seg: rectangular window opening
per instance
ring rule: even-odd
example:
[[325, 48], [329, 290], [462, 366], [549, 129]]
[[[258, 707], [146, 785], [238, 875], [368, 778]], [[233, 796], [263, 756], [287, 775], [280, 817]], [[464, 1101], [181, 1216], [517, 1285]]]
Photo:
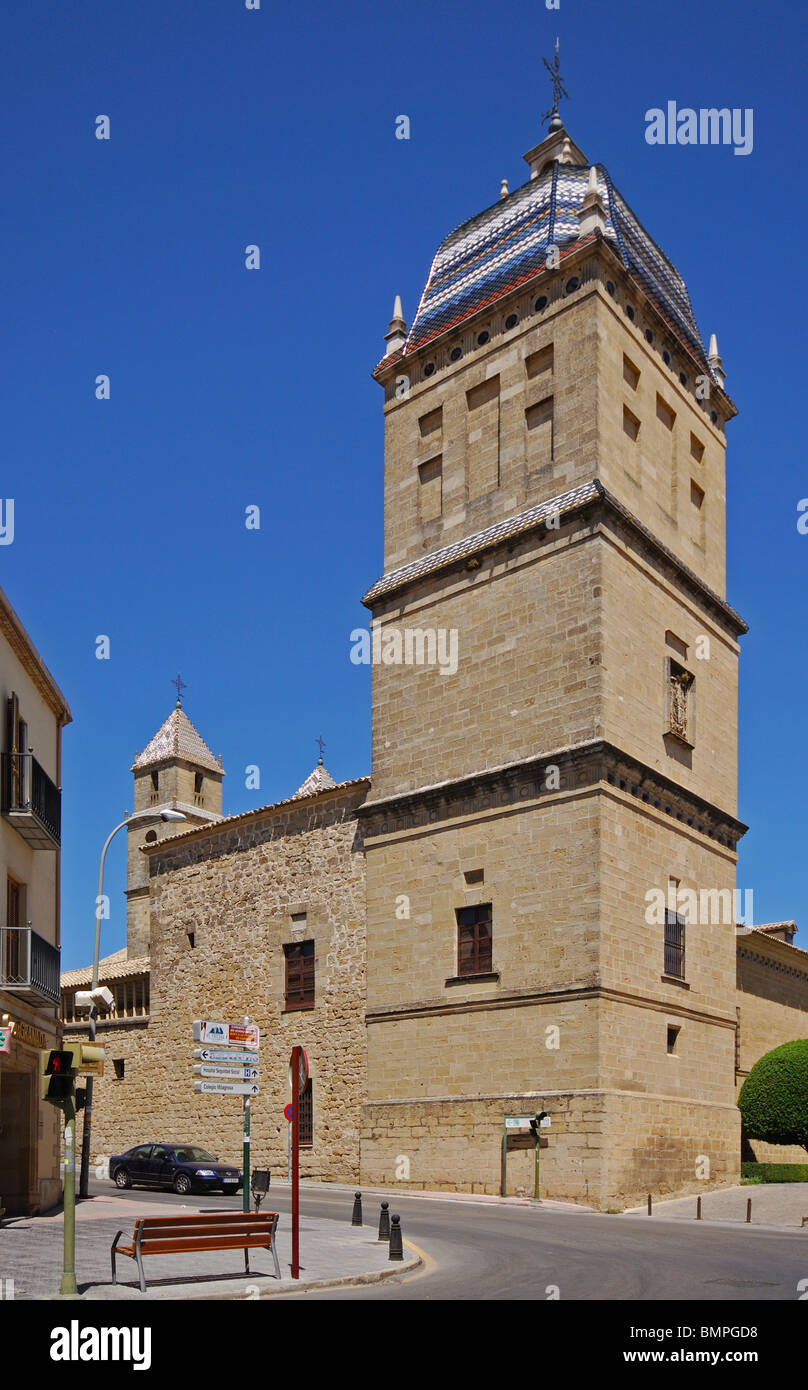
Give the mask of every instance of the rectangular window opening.
[[640, 377], [640, 371], [632, 361], [624, 354], [623, 359], [623, 375], [624, 379], [632, 389], [636, 391]]
[[623, 427], [624, 433], [633, 441], [637, 441], [640, 429], [640, 421], [627, 406], [623, 406]]
[[457, 927], [457, 936], [458, 976], [468, 976], [492, 972], [492, 904], [488, 903], [456, 909]]
[[683, 914], [666, 909], [665, 916], [664, 963], [664, 974], [675, 979], [685, 979], [685, 919]]
[[309, 1077], [304, 1090], [300, 1097], [299, 1138], [300, 1147], [313, 1147], [313, 1089], [311, 1076]]
[[663, 399], [658, 393], [656, 399], [656, 411], [657, 417], [665, 426], [669, 430], [673, 430], [676, 418], [676, 414], [668, 404]]
[[544, 374], [554, 372], [554, 345], [551, 343], [529, 355], [525, 360], [525, 368], [528, 379], [533, 379]]
[[678, 1039], [681, 1029], [679, 1026], [667, 1025], [667, 1052], [671, 1055], [675, 1053]]
[[284, 945], [285, 963], [285, 1009], [289, 1011], [313, 1008], [315, 1003], [315, 944], [313, 940]]

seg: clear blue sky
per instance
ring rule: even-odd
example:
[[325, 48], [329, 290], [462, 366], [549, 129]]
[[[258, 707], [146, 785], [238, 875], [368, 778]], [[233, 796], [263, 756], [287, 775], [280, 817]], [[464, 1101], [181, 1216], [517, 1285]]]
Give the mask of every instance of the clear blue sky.
[[[805, 218], [805, 12], [795, 4], [565, 0], [552, 12], [539, 1], [278, 6], [248, 12], [242, 0], [49, 3], [6, 8], [2, 42], [3, 208], [0, 242], [4, 339], [2, 495], [16, 498], [16, 541], [0, 550], [0, 581], [67, 696], [75, 718], [64, 739], [63, 968], [89, 960], [98, 856], [106, 834], [132, 803], [130, 763], [172, 708], [171, 676], [183, 673], [188, 714], [226, 767], [225, 808], [232, 813], [291, 794], [311, 769], [322, 731], [328, 767], [338, 780], [370, 771], [370, 669], [349, 663], [349, 632], [368, 618], [358, 599], [380, 573], [382, 554], [382, 394], [370, 378], [397, 291], [410, 321], [438, 241], [454, 226], [496, 200], [501, 178], [524, 182], [523, 152], [540, 139], [549, 90], [540, 59], [561, 35], [566, 126], [591, 159], [598, 159], [685, 277], [703, 335], [716, 331], [739, 418], [728, 426], [729, 598], [751, 624], [741, 663], [740, 816], [752, 826], [742, 846], [739, 886], [754, 889], [757, 921], [796, 916], [808, 947], [808, 889], [802, 875], [806, 821], [800, 754], [806, 703], [805, 597], [808, 538], [797, 533], [797, 502], [808, 495], [804, 421]], [[681, 105], [754, 108], [754, 151], [647, 145], [644, 112], [672, 99]], [[112, 908], [102, 952], [125, 943], [123, 834], [107, 862]], [[263, 269], [248, 274], [242, 251], [259, 243]], [[246, 505], [262, 507], [261, 531], [244, 529]], [[261, 766], [261, 791], [246, 791], [244, 768]], [[111, 376], [111, 400], [94, 399], [97, 374]], [[111, 661], [95, 659], [96, 635], [110, 635]], [[111, 140], [94, 138], [96, 115], [110, 115]], [[394, 120], [409, 114], [411, 140], [395, 140]]]

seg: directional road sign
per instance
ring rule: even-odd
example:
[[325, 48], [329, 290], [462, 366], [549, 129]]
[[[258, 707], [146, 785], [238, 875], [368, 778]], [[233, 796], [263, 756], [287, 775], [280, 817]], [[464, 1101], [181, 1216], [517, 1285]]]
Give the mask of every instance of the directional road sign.
[[214, 1021], [193, 1021], [193, 1038], [196, 1042], [254, 1049], [258, 1048], [260, 1041], [259, 1027], [253, 1024], [233, 1023]]
[[259, 1064], [259, 1053], [255, 1051], [238, 1050], [227, 1048], [196, 1048], [193, 1055], [195, 1059], [205, 1062], [225, 1062], [229, 1064], [237, 1063], [242, 1064]]
[[196, 1064], [193, 1071], [196, 1076], [236, 1080], [257, 1080], [259, 1076], [259, 1070], [256, 1066], [234, 1065], [216, 1065]]
[[194, 1081], [194, 1089], [195, 1093], [216, 1094], [234, 1094], [246, 1096], [254, 1096], [258, 1094], [260, 1089], [258, 1083], [229, 1081]]

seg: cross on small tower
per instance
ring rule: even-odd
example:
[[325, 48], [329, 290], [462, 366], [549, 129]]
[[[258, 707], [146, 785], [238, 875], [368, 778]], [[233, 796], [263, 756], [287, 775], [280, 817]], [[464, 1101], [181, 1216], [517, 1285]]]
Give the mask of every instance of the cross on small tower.
[[561, 127], [562, 123], [558, 111], [558, 105], [560, 97], [570, 99], [561, 79], [559, 60], [559, 40], [556, 38], [554, 58], [552, 66], [547, 59], [543, 58], [544, 65], [550, 75], [553, 87], [553, 107], [542, 116], [542, 122], [552, 117], [558, 125], [551, 124], [551, 129]]
[[322, 762], [325, 745], [323, 738], [320, 736], [314, 741], [318, 743], [320, 755], [320, 762]]
[[177, 707], [181, 707], [182, 697], [181, 691], [187, 688], [186, 683], [182, 681], [181, 677], [178, 672], [177, 677], [170, 682], [177, 686]]

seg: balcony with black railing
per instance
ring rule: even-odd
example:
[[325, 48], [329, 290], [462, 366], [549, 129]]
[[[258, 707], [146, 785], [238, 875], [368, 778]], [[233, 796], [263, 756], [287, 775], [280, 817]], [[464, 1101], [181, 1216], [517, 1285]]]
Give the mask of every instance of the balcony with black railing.
[[60, 952], [29, 927], [0, 927], [0, 990], [25, 997], [34, 1002], [58, 1004], [60, 1000]]
[[2, 813], [14, 826], [30, 846], [36, 849], [52, 850], [59, 847], [61, 823], [61, 792], [31, 753], [2, 753]]

